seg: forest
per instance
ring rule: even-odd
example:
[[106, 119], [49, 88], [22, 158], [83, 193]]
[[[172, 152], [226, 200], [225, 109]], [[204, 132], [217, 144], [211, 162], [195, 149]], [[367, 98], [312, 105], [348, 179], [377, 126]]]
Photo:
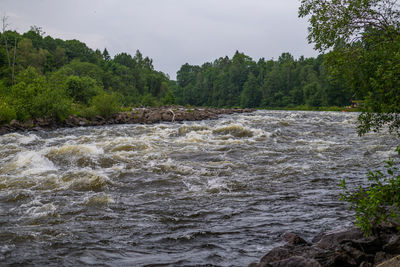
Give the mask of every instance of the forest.
[[262, 108], [280, 108], [287, 107], [308, 109], [331, 106], [342, 106], [349, 105], [352, 95], [342, 79], [329, 77], [323, 54], [315, 58], [307, 58], [301, 57], [297, 60], [289, 53], [284, 53], [276, 60], [266, 60], [262, 58], [256, 62], [248, 56], [237, 51], [232, 58], [222, 57], [211, 63], [206, 63], [201, 66], [195, 66], [187, 64], [183, 65], [177, 73], [177, 85], [173, 88], [178, 104], [188, 104], [198, 106]]
[[276, 60], [259, 59], [257, 62], [243, 53], [237, 52], [230, 58], [226, 56], [200, 66], [184, 64], [177, 73], [177, 81], [171, 80], [167, 74], [154, 69], [152, 59], [144, 56], [137, 50], [135, 55], [120, 53], [111, 58], [107, 50], [91, 49], [83, 42], [76, 40], [63, 40], [49, 36], [39, 27], [35, 26], [23, 34], [5, 29], [3, 19], [3, 29], [0, 41], [0, 123], [8, 123], [12, 120], [24, 121], [34, 118], [52, 118], [61, 122], [71, 114], [86, 118], [92, 118], [98, 115], [106, 117], [134, 106], [158, 106], [175, 104], [197, 106], [259, 108], [291, 108], [312, 109], [330, 106], [344, 106], [349, 104], [352, 99], [352, 94], [341, 78], [329, 75], [324, 54], [314, 58], [303, 58], [296, 59], [289, 53], [284, 53]]
[[0, 123], [7, 123], [14, 119], [22, 121], [32, 118], [54, 118], [61, 121], [72, 114], [89, 118], [97, 115], [106, 116], [120, 111], [131, 106], [143, 105], [148, 106], [174, 104], [174, 99], [170, 90], [170, 80], [167, 75], [154, 69], [151, 59], [142, 55], [138, 50], [134, 56], [124, 53], [120, 53], [111, 58], [107, 50], [93, 50], [84, 43], [77, 40], [67, 40], [55, 39], [49, 36], [44, 37], [44, 33], [40, 27], [32, 27], [29, 31], [23, 34], [13, 31], [4, 31], [1, 35], [0, 58]]

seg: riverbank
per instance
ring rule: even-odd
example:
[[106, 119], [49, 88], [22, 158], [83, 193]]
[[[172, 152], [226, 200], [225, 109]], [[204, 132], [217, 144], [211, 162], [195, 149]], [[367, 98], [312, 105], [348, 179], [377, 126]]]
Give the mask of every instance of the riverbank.
[[[287, 244], [275, 248], [270, 251], [257, 263], [250, 264], [249, 267], [285, 266], [307, 266], [311, 267], [326, 266], [361, 266], [365, 267], [370, 266], [400, 266], [400, 261], [397, 261], [395, 257], [400, 254], [400, 233], [395, 228], [385, 227], [377, 230], [375, 236], [364, 237], [362, 231], [356, 228], [349, 229], [341, 231], [321, 233], [314, 237], [310, 243], [294, 233], [287, 233], [283, 235], [283, 241]], [[396, 261], [398, 265], [385, 265], [385, 262]]]
[[123, 112], [115, 114], [107, 118], [99, 116], [89, 119], [72, 115], [62, 122], [58, 122], [53, 119], [35, 119], [24, 122], [19, 122], [15, 120], [11, 121], [10, 124], [0, 125], [0, 135], [12, 132], [31, 131], [50, 130], [67, 127], [96, 126], [118, 124], [149, 124], [163, 122], [190, 121], [196, 121], [210, 119], [217, 119], [219, 115], [228, 114], [253, 112], [253, 109], [228, 109], [206, 108], [188, 108], [177, 106], [170, 106], [172, 107], [150, 108], [134, 108], [128, 112]]

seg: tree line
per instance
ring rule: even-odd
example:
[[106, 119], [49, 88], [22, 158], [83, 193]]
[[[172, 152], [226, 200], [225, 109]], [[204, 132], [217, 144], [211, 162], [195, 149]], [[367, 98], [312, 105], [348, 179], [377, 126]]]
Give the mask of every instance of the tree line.
[[237, 51], [232, 58], [222, 57], [211, 63], [206, 63], [200, 66], [185, 64], [177, 73], [177, 84], [173, 89], [178, 103], [200, 106], [229, 107], [246, 107], [253, 108], [264, 107], [268, 108], [285, 107], [295, 107], [304, 106], [310, 108], [332, 106], [343, 106], [349, 104], [352, 96], [351, 92], [340, 77], [334, 79], [328, 74], [324, 54], [314, 58], [307, 58], [301, 57], [297, 60], [289, 53], [284, 53], [276, 60], [266, 60], [262, 58], [256, 62], [248, 56]]
[[14, 119], [24, 121], [34, 118], [51, 118], [61, 121], [72, 114], [88, 118], [92, 118], [98, 115], [107, 116], [120, 111], [125, 107], [143, 105], [148, 106], [173, 104], [174, 100], [168, 75], [154, 69], [152, 60], [148, 57], [144, 57], [139, 50], [133, 56], [127, 53], [121, 53], [111, 58], [107, 50], [93, 50], [84, 43], [77, 40], [63, 40], [46, 36], [40, 27], [33, 27], [28, 31], [22, 34], [7, 29], [7, 20], [4, 16], [2, 31], [0, 37], [0, 123], [7, 123]]

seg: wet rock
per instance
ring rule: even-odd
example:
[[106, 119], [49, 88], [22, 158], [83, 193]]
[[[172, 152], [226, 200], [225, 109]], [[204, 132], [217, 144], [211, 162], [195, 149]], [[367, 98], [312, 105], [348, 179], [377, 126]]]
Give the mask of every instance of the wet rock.
[[400, 237], [399, 235], [395, 235], [391, 237], [387, 244], [383, 246], [383, 250], [388, 253], [395, 254], [400, 254]]
[[284, 234], [283, 239], [287, 244], [292, 245], [307, 245], [308, 243], [302, 238], [296, 234], [291, 232], [289, 232]]
[[0, 126], [0, 135], [3, 135], [9, 133], [11, 130], [12, 129], [8, 126]]
[[20, 125], [23, 127], [27, 129], [32, 128], [34, 127], [34, 123], [33, 120], [28, 120], [22, 124]]
[[392, 258], [394, 255], [389, 254], [382, 251], [380, 251], [375, 254], [374, 262], [375, 264], [379, 264], [384, 262]]
[[9, 125], [10, 125], [11, 128], [18, 130], [23, 129], [23, 128], [20, 123], [16, 120], [12, 120]]
[[270, 263], [278, 261], [283, 260], [292, 256], [293, 256], [292, 251], [287, 247], [278, 247], [273, 249], [264, 256], [262, 258], [260, 262], [260, 266], [266, 266], [262, 264]]
[[381, 267], [396, 267], [400, 266], [400, 255], [397, 256], [392, 258], [391, 259], [384, 262], [376, 266]]
[[161, 121], [161, 116], [160, 112], [156, 111], [157, 110], [153, 110], [149, 112], [145, 115], [145, 123], [156, 123]]
[[163, 111], [161, 114], [161, 119], [164, 121], [170, 121], [170, 122], [174, 121], [175, 114], [174, 113], [172, 110], [165, 110], [167, 111]]
[[319, 235], [311, 241], [315, 242], [317, 247], [324, 249], [331, 249], [338, 246], [340, 243], [346, 240], [357, 240], [363, 238], [363, 233], [360, 229], [354, 228], [345, 231], [333, 232], [325, 234]]
[[351, 246], [350, 243], [346, 243], [348, 244], [341, 244], [339, 252], [336, 261], [339, 259], [341, 260], [343, 264], [352, 265], [357, 265], [357, 266], [363, 262], [366, 261], [368, 262], [373, 261], [374, 257], [372, 255], [371, 257], [362, 251], [358, 250], [358, 249]]
[[382, 239], [374, 236], [373, 236], [366, 238], [364, 237], [360, 239], [342, 241], [341, 243], [346, 243], [352, 247], [356, 248], [366, 253], [375, 253], [380, 250], [385, 243]]
[[43, 128], [39, 126], [36, 126], [31, 129], [33, 131], [43, 131], [44, 129]]
[[80, 118], [77, 117], [73, 115], [69, 116], [64, 122], [64, 123], [67, 127], [71, 127], [78, 126], [79, 124]]
[[282, 260], [278, 262], [273, 262], [275, 263], [270, 264], [270, 266], [277, 267], [297, 267], [301, 266], [308, 267], [321, 267], [321, 264], [315, 260], [313, 259], [307, 259], [303, 257], [299, 256], [293, 256], [295, 257], [291, 257], [288, 259]]
[[373, 264], [368, 262], [362, 262], [360, 265], [360, 267], [373, 267]]
[[327, 266], [331, 267], [336, 266], [360, 266], [369, 267], [386, 261], [400, 253], [400, 235], [396, 229], [382, 227], [377, 229], [376, 235], [366, 238], [363, 234], [361, 230], [354, 228], [341, 231], [322, 233], [313, 238], [312, 243], [308, 243], [299, 236], [293, 233], [287, 233], [282, 237], [286, 243], [285, 245], [275, 248], [270, 251], [262, 258], [258, 264], [252, 266]]

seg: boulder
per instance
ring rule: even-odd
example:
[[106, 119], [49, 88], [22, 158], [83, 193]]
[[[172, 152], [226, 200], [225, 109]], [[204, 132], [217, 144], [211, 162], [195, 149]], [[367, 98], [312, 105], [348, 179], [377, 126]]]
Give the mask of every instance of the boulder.
[[400, 255], [397, 256], [378, 265], [376, 266], [379, 267], [396, 267], [400, 266]]
[[387, 244], [383, 246], [383, 250], [388, 253], [393, 254], [400, 254], [400, 235], [393, 235], [389, 240]]
[[375, 254], [374, 262], [375, 264], [379, 264], [391, 259], [394, 255], [389, 254], [382, 251], [380, 251]]
[[149, 124], [159, 122], [161, 121], [161, 116], [159, 112], [153, 110], [149, 110], [151, 111], [145, 113], [144, 116], [144, 122]]
[[26, 129], [29, 129], [34, 127], [34, 123], [33, 120], [30, 119], [20, 125], [22, 126], [22, 127]]
[[291, 232], [290, 232], [283, 234], [283, 239], [287, 244], [292, 245], [307, 245], [308, 243], [302, 238], [296, 234]]
[[347, 230], [343, 231], [331, 232], [318, 235], [311, 241], [317, 244], [316, 245], [316, 246], [322, 249], [328, 250], [338, 246], [340, 243], [346, 240], [355, 240], [362, 239], [363, 237], [363, 233], [360, 229], [356, 228], [354, 228]]
[[[298, 235], [290, 232], [283, 235], [283, 239], [287, 244], [273, 249], [263, 256], [257, 266], [362, 266], [367, 267], [372, 265], [378, 261], [382, 261], [389, 256], [384, 253], [377, 257], [376, 253], [381, 250], [384, 244], [384, 240], [388, 239], [385, 234], [380, 237], [373, 237], [365, 238], [362, 231], [355, 228], [345, 230], [318, 234], [313, 240], [313, 243], [309, 243]], [[391, 248], [390, 244], [397, 249], [398, 239], [392, 235], [391, 240], [385, 248]]]
[[174, 120], [174, 114], [172, 110], [171, 111], [169, 110], [165, 110], [167, 111], [163, 111], [161, 114], [161, 117], [162, 121], [166, 121], [171, 122]]
[[321, 267], [321, 264], [315, 260], [313, 259], [307, 259], [303, 257], [299, 256], [295, 256], [287, 259], [276, 262], [270, 264], [270, 266], [277, 267], [297, 267], [301, 266], [306, 267]]
[[18, 130], [23, 129], [23, 128], [20, 123], [16, 120], [12, 120], [9, 125], [10, 125], [11, 128]]
[[281, 246], [282, 247], [277, 247], [273, 249], [264, 256], [262, 258], [260, 261], [260, 266], [266, 266], [262, 264], [270, 263], [283, 260], [293, 256], [293, 252], [289, 247], [285, 247]]
[[0, 135], [2, 135], [6, 134], [10, 132], [10, 128], [6, 126], [0, 126]]

